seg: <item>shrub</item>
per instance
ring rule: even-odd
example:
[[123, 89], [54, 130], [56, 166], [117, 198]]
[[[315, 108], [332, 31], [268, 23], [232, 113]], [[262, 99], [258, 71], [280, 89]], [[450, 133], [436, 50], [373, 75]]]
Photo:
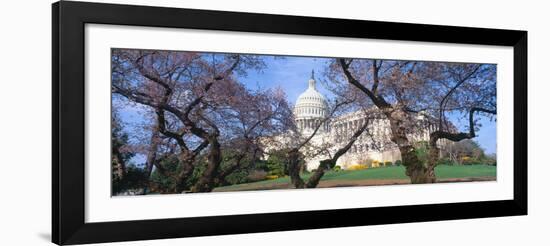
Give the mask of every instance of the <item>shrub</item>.
[[401, 166], [402, 165], [402, 161], [400, 160], [396, 160], [394, 164], [397, 166]]
[[268, 171], [270, 175], [281, 175], [281, 176], [285, 174], [284, 165], [281, 163], [276, 163], [270, 162], [268, 161], [267, 163]]
[[339, 166], [335, 165], [333, 168], [333, 171], [337, 171], [335, 172], [341, 171], [342, 168]]
[[131, 165], [127, 167], [125, 175], [121, 178], [117, 177], [113, 178], [112, 183], [112, 193], [113, 195], [126, 192], [132, 190], [136, 190], [144, 188], [147, 182], [147, 177], [144, 169]]
[[266, 165], [266, 169], [270, 175], [284, 176], [286, 173], [286, 164], [287, 160], [285, 154], [286, 156], [286, 152], [283, 150], [279, 151], [276, 151], [269, 153], [269, 156], [265, 164]]
[[390, 161], [386, 161], [385, 163], [384, 161], [384, 166], [387, 166], [385, 167], [390, 166], [391, 166], [394, 164]]
[[[155, 168], [151, 175], [150, 181], [151, 187], [155, 192], [166, 193], [173, 192], [176, 186], [176, 182], [173, 177], [165, 176]], [[177, 173], [182, 170], [178, 159], [174, 155], [163, 160], [159, 164], [169, 173]], [[196, 173], [199, 170], [195, 170]]]
[[233, 185], [235, 184], [239, 184], [248, 182], [248, 170], [238, 170], [228, 175], [225, 179], [226, 182]]

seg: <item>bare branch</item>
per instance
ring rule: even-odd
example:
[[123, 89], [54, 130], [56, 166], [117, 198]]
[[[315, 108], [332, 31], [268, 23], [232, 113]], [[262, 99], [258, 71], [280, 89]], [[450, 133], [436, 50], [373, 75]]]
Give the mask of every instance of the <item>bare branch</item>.
[[349, 83], [353, 85], [360, 90], [366, 94], [373, 102], [373, 103], [381, 109], [383, 109], [391, 107], [391, 105], [385, 101], [382, 97], [379, 97], [374, 93], [363, 85], [355, 78], [354, 77], [349, 70], [349, 67], [351, 62], [347, 63], [346, 63], [345, 59], [340, 58], [338, 60], [345, 75]]
[[492, 110], [478, 107], [472, 107], [469, 112], [469, 132], [465, 132], [453, 133], [445, 131], [439, 130], [434, 132], [430, 134], [430, 146], [436, 146], [437, 141], [440, 139], [447, 139], [456, 142], [466, 139], [470, 139], [476, 137], [475, 131], [475, 127], [474, 114], [477, 112], [482, 112], [490, 114], [497, 114], [496, 110]]

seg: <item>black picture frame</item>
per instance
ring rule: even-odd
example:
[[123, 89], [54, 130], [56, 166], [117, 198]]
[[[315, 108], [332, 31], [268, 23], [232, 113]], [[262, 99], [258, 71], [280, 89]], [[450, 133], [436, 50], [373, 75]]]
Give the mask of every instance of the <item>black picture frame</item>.
[[[354, 20], [214, 11], [62, 1], [53, 4], [52, 9], [52, 207], [52, 241], [57, 244], [75, 244], [215, 235], [354, 226], [506, 216], [527, 215], [527, 31], [505, 30]], [[514, 195], [512, 200], [505, 200], [383, 207], [236, 215], [93, 223], [85, 223], [85, 186], [84, 182], [85, 172], [84, 164], [85, 146], [84, 56], [85, 23], [111, 24], [135, 26], [180, 28], [323, 36], [468, 44], [494, 45], [513, 47], [514, 115]]]

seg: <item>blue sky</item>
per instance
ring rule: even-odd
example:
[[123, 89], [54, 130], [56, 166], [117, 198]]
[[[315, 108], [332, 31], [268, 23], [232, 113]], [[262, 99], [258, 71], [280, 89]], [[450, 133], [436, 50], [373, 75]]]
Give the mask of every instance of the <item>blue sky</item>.
[[[299, 57], [276, 57], [271, 56], [266, 59], [265, 58], [266, 68], [261, 71], [250, 71], [246, 77], [241, 77], [240, 81], [245, 84], [248, 88], [271, 88], [280, 87], [286, 92], [288, 99], [291, 103], [295, 103], [298, 96], [308, 88], [308, 81], [311, 76], [312, 69], [313, 71], [314, 69], [316, 78], [321, 78], [321, 72], [329, 60], [325, 58]], [[317, 89], [326, 96], [328, 97], [329, 93], [320, 83], [317, 83]]]
[[[327, 59], [323, 58], [303, 57], [291, 57], [279, 58], [269, 57], [265, 60], [266, 68], [261, 71], [250, 71], [246, 77], [241, 77], [240, 81], [244, 83], [248, 88], [255, 89], [259, 87], [264, 89], [269, 88], [281, 87], [286, 92], [288, 99], [291, 103], [295, 103], [298, 96], [307, 89], [312, 69], [315, 70], [315, 77], [319, 78], [323, 77], [321, 73], [326, 65]], [[485, 117], [478, 116], [480, 125], [482, 125], [477, 133], [478, 137], [474, 138], [488, 154], [492, 153], [496, 153], [496, 122], [492, 121]], [[459, 121], [455, 119], [455, 125], [461, 130], [466, 130], [467, 124], [460, 123], [468, 123], [463, 120]], [[329, 92], [323, 87], [322, 83], [317, 83], [318, 90], [328, 98], [330, 98]]]

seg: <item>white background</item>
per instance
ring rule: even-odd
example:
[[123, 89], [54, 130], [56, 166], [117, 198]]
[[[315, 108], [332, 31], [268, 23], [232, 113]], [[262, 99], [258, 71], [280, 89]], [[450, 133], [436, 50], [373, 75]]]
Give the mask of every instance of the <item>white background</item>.
[[[465, 0], [446, 3], [439, 1], [378, 1], [374, 2], [358, 1], [295, 1], [290, 0], [266, 1], [156, 1], [155, 5], [175, 6], [193, 8], [317, 16], [455, 25], [516, 29], [527, 29], [529, 33], [529, 215], [521, 217], [496, 218], [347, 228], [268, 233], [122, 243], [112, 245], [289, 245], [303, 244], [328, 245], [352, 244], [417, 245], [479, 245], [484, 244], [497, 245], [548, 245], [548, 220], [550, 216], [550, 198], [548, 177], [550, 170], [547, 156], [546, 139], [550, 137], [545, 128], [549, 119], [547, 112], [548, 68], [550, 33], [546, 25], [548, 6], [543, 6], [544, 2], [535, 3], [512, 1], [475, 1]], [[0, 245], [48, 245], [50, 238], [50, 164], [51, 138], [50, 111], [51, 28], [50, 1], [36, 1], [5, 2], [0, 10], [1, 39], [0, 66], [1, 75], [0, 105], [2, 116], [0, 122], [0, 148], [2, 171], [0, 177], [2, 196], [0, 208]], [[152, 1], [129, 1], [124, 2], [145, 3]]]

